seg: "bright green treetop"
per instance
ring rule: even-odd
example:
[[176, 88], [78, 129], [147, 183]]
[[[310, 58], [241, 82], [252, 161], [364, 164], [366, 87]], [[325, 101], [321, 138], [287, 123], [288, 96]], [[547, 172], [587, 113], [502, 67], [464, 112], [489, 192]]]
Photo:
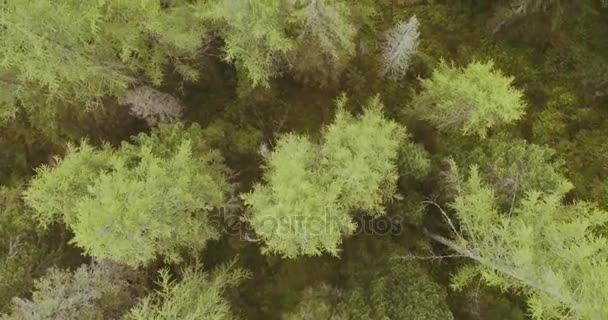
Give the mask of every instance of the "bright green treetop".
[[280, 254], [291, 258], [300, 255], [319, 255], [326, 251], [337, 256], [342, 237], [351, 234], [356, 227], [348, 212], [354, 209], [360, 209], [375, 215], [383, 213], [383, 203], [392, 200], [398, 175], [396, 163], [401, 144], [414, 145], [406, 141], [405, 128], [382, 116], [382, 106], [377, 98], [371, 101], [361, 116], [354, 117], [344, 110], [345, 99], [339, 99], [335, 121], [324, 130], [320, 144], [311, 143], [308, 138], [292, 134], [280, 137], [274, 150], [266, 158], [264, 184], [258, 184], [251, 193], [244, 195], [245, 202], [251, 209], [251, 214], [248, 218], [257, 234], [265, 241], [266, 251]]
[[[199, 53], [202, 42], [202, 21], [194, 14], [202, 8], [202, 1], [173, 0], [169, 1], [148, 0], [136, 1], [94, 1], [60, 0], [56, 1], [34, 0], [30, 1], [11, 1], [4, 3], [0, 9], [0, 22], [3, 26], [0, 39], [3, 44], [0, 50], [0, 89], [2, 104], [0, 115], [6, 116], [13, 113], [15, 103], [20, 102], [31, 109], [44, 100], [86, 106], [97, 104], [104, 96], [119, 96], [133, 83], [138, 81], [137, 74], [142, 73], [154, 84], [160, 84], [163, 78], [163, 69], [169, 62], [188, 79], [196, 79], [197, 73], [188, 65]], [[45, 99], [38, 99], [40, 93]]]
[[483, 63], [475, 61], [463, 68], [454, 67], [442, 61], [437, 67], [430, 78], [421, 80], [423, 89], [421, 93], [415, 98], [414, 105], [416, 116], [430, 122], [439, 129], [452, 128], [459, 128], [465, 136], [474, 134], [485, 138], [488, 129], [497, 125], [511, 123], [521, 118], [525, 111], [526, 105], [521, 91], [512, 87], [513, 78], [505, 76], [499, 71], [495, 70], [492, 62]]
[[608, 212], [599, 209], [591, 203], [579, 202], [571, 204], [562, 204], [562, 197], [572, 186], [565, 181], [554, 193], [529, 191], [510, 213], [499, 211], [493, 190], [483, 183], [476, 167], [472, 168], [469, 178], [462, 183], [461, 195], [457, 197], [452, 206], [460, 223], [454, 239], [450, 240], [437, 236], [432, 237], [464, 256], [474, 260], [478, 263], [462, 268], [453, 279], [453, 286], [460, 289], [479, 277], [483, 282], [501, 289], [522, 292], [527, 296], [531, 314], [536, 319], [563, 319], [565, 315], [573, 319], [603, 319], [608, 313], [608, 277], [608, 262], [605, 255], [607, 239], [596, 231], [608, 222]]
[[168, 260], [175, 261], [180, 259], [179, 250], [186, 247], [195, 250], [203, 248], [206, 241], [217, 237], [218, 233], [208, 220], [208, 212], [223, 205], [226, 193], [230, 187], [225, 179], [226, 169], [219, 154], [203, 145], [202, 130], [197, 126], [185, 128], [181, 125], [163, 125], [148, 135], [143, 134], [134, 138], [134, 144], [125, 143], [116, 151], [108, 147], [98, 150], [84, 144], [78, 148], [71, 148], [66, 158], [53, 167], [42, 167], [26, 192], [26, 200], [37, 212], [40, 222], [46, 224], [57, 219], [62, 221], [74, 231], [74, 242], [88, 253], [97, 257], [110, 259], [133, 265], [149, 262], [158, 254], [164, 255]]

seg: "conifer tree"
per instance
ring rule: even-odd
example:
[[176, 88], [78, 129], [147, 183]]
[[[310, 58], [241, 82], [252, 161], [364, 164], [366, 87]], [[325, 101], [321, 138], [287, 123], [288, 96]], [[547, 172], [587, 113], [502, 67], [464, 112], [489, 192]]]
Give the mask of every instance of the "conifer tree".
[[322, 86], [335, 82], [355, 53], [355, 37], [358, 31], [351, 8], [360, 4], [351, 3], [347, 4], [338, 0], [298, 0], [295, 4], [295, 8], [292, 15], [297, 27], [297, 35], [294, 40], [294, 49], [288, 54], [288, 59], [291, 70], [295, 77], [304, 81], [316, 83]]
[[428, 121], [439, 129], [459, 128], [463, 135], [477, 135], [484, 138], [489, 128], [499, 125], [511, 123], [521, 118], [524, 114], [526, 105], [523, 100], [523, 95], [521, 91], [512, 87], [513, 78], [504, 76], [500, 71], [495, 70], [492, 62], [483, 63], [475, 61], [463, 68], [454, 67], [442, 61], [433, 72], [430, 78], [421, 80], [423, 91], [414, 99], [414, 111], [417, 117]]
[[339, 99], [335, 121], [325, 129], [320, 144], [313, 143], [306, 137], [290, 134], [280, 137], [274, 150], [266, 157], [264, 184], [257, 184], [252, 192], [243, 196], [245, 202], [251, 209], [249, 220], [258, 236], [264, 241], [266, 252], [279, 254], [291, 258], [301, 255], [319, 255], [325, 252], [338, 256], [341, 239], [354, 231], [355, 225], [349, 213], [356, 208], [373, 215], [381, 215], [384, 211], [383, 204], [393, 199], [398, 174], [396, 163], [401, 144], [409, 144], [403, 127], [383, 116], [380, 100], [376, 98], [370, 101], [362, 115], [355, 117], [344, 110], [346, 99]]
[[443, 212], [454, 232], [453, 240], [426, 231], [427, 235], [465, 257], [473, 260], [477, 263], [463, 267], [453, 278], [453, 286], [459, 290], [476, 279], [502, 290], [511, 290], [524, 293], [527, 297], [531, 315], [536, 319], [601, 319], [607, 314], [608, 280], [604, 275], [608, 272], [608, 263], [605, 253], [607, 239], [599, 232], [608, 220], [608, 213], [591, 203], [579, 202], [563, 205], [563, 196], [572, 186], [565, 181], [552, 193], [531, 191], [509, 212], [503, 212], [498, 208], [494, 191], [483, 182], [477, 168], [473, 166], [468, 179], [458, 178], [461, 182], [460, 194], [451, 205], [459, 223], [458, 229], [449, 219], [448, 214]]
[[158, 253], [170, 261], [180, 260], [180, 249], [187, 248], [194, 251], [202, 249], [207, 240], [218, 237], [218, 231], [209, 221], [208, 212], [223, 205], [229, 186], [225, 177], [227, 170], [219, 153], [206, 146], [200, 127], [194, 125], [187, 128], [180, 124], [159, 126], [148, 135], [142, 134], [134, 138], [134, 143], [125, 143], [116, 151], [107, 146], [98, 150], [84, 143], [78, 148], [72, 147], [66, 157], [53, 167], [45, 166], [40, 169], [26, 193], [26, 200], [37, 212], [38, 219], [44, 225], [56, 220], [62, 221], [74, 231], [74, 242], [92, 256], [109, 259], [132, 265], [144, 264], [154, 259]]
[[247, 274], [239, 269], [232, 269], [228, 266], [222, 266], [211, 274], [206, 274], [196, 268], [189, 268], [184, 271], [181, 281], [173, 281], [168, 271], [164, 269], [160, 271], [160, 278], [158, 291], [146, 297], [122, 319], [126, 320], [167, 320], [171, 319], [190, 320], [208, 319], [221, 320], [238, 319], [231, 310], [228, 302], [223, 295], [226, 289], [239, 283]]
[[121, 96], [129, 86], [141, 80], [137, 75], [143, 73], [148, 81], [156, 85], [162, 82], [165, 65], [171, 64], [188, 79], [197, 79], [197, 74], [191, 66], [200, 52], [203, 32], [202, 21], [196, 14], [202, 9], [202, 1], [169, 1], [147, 0], [134, 2], [114, 0], [85, 3], [71, 0], [48, 1], [44, 0], [27, 1], [7, 1], [0, 9], [0, 21], [2, 28], [0, 39], [3, 45], [0, 49], [0, 90], [2, 102], [0, 109], [0, 115], [10, 116], [18, 103], [31, 110], [45, 106], [49, 102], [74, 105], [81, 107], [98, 105], [105, 96]]
[[267, 86], [270, 79], [278, 70], [277, 62], [284, 57], [285, 53], [292, 48], [292, 43], [286, 32], [290, 11], [283, 0], [245, 0], [241, 1], [227, 0], [211, 0], [202, 15], [205, 19], [211, 20], [219, 31], [224, 41], [224, 59], [229, 62], [235, 62], [238, 68], [246, 73], [254, 86], [258, 85]]

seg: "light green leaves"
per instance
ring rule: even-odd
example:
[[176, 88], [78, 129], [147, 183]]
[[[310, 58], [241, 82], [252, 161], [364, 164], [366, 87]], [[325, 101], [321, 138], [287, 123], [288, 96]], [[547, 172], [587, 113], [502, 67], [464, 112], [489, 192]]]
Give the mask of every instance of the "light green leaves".
[[338, 256], [341, 238], [353, 233], [356, 227], [349, 213], [352, 209], [360, 209], [375, 215], [383, 214], [383, 203], [390, 201], [394, 195], [397, 176], [396, 163], [400, 145], [406, 137], [404, 128], [383, 116], [381, 102], [376, 98], [371, 100], [362, 115], [356, 118], [344, 110], [345, 100], [339, 99], [335, 121], [324, 130], [320, 145], [313, 143], [306, 137], [290, 134], [280, 137], [274, 151], [267, 156], [264, 179], [265, 183], [255, 186], [254, 191], [243, 196], [245, 202], [251, 209], [249, 220], [257, 234], [264, 240], [267, 252], [280, 254], [291, 258], [301, 255], [321, 255], [324, 251]]
[[148, 135], [141, 135], [135, 138], [135, 144], [124, 143], [116, 152], [110, 149], [96, 150], [85, 144], [72, 152], [54, 168], [44, 167], [33, 181], [26, 194], [26, 200], [37, 211], [40, 222], [47, 223], [56, 220], [62, 221], [74, 231], [74, 242], [91, 255], [134, 265], [145, 264], [160, 254], [170, 261], [179, 261], [181, 248], [188, 248], [192, 251], [201, 250], [205, 245], [206, 241], [218, 237], [218, 232], [208, 221], [207, 212], [221, 206], [230, 187], [225, 179], [226, 170], [219, 155], [205, 146], [200, 127], [196, 126], [185, 128], [181, 125], [163, 125]]
[[442, 61], [434, 71], [430, 79], [421, 79], [423, 90], [416, 98], [414, 104], [416, 115], [420, 118], [428, 121], [439, 129], [457, 128], [465, 135], [477, 135], [484, 138], [489, 128], [499, 125], [511, 123], [523, 116], [526, 107], [522, 92], [512, 87], [513, 78], [504, 76], [500, 71], [495, 70], [492, 62], [484, 63], [475, 61], [463, 68], [456, 68]]

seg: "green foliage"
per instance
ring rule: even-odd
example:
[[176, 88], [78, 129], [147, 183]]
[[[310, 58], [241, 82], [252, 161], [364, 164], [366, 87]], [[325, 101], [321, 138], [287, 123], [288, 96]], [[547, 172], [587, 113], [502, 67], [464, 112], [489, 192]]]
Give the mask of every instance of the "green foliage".
[[452, 205], [460, 224], [460, 231], [454, 242], [442, 242], [463, 255], [475, 260], [479, 263], [462, 268], [453, 279], [454, 287], [460, 289], [477, 277], [489, 285], [505, 290], [511, 290], [526, 293], [531, 314], [536, 319], [561, 319], [566, 315], [573, 319], [602, 319], [607, 313], [606, 304], [608, 279], [603, 276], [608, 270], [605, 254], [606, 239], [596, 231], [608, 221], [608, 213], [599, 209], [593, 203], [580, 202], [564, 205], [561, 198], [572, 186], [564, 181], [555, 192], [545, 193], [534, 191], [528, 192], [510, 214], [501, 212], [497, 207], [494, 191], [483, 183], [477, 168], [473, 166], [469, 178], [463, 182], [461, 192]]
[[458, 127], [464, 135], [477, 135], [483, 138], [487, 135], [488, 129], [497, 125], [510, 123], [521, 118], [526, 110], [522, 92], [511, 86], [513, 78], [504, 76], [500, 71], [494, 69], [492, 62], [483, 63], [475, 61], [463, 68], [456, 68], [442, 61], [435, 69], [430, 79], [421, 79], [423, 90], [414, 100], [414, 111], [419, 118], [428, 121], [439, 129]]
[[47, 253], [43, 235], [35, 229], [36, 223], [32, 213], [22, 202], [19, 191], [0, 187], [0, 194], [0, 308], [0, 312], [5, 310], [12, 297], [16, 295], [23, 295], [28, 292], [33, 281], [33, 274], [38, 267], [43, 257]]
[[210, 275], [204, 273], [197, 268], [189, 268], [184, 270], [182, 279], [178, 282], [172, 280], [167, 269], [160, 270], [160, 278], [158, 291], [146, 297], [124, 317], [124, 320], [170, 320], [175, 319], [188, 320], [211, 319], [215, 320], [230, 319], [237, 319], [230, 309], [230, 305], [223, 295], [226, 289], [239, 283], [247, 274], [239, 269], [230, 270], [229, 265], [216, 270]]
[[225, 179], [226, 169], [219, 154], [205, 145], [200, 127], [194, 125], [188, 128], [178, 125], [163, 125], [153, 130], [150, 135], [142, 134], [134, 138], [134, 144], [124, 143], [116, 152], [108, 147], [97, 150], [85, 144], [78, 148], [71, 148], [70, 153], [54, 167], [43, 167], [32, 181], [26, 193], [26, 200], [37, 212], [38, 218], [43, 225], [56, 220], [61, 220], [75, 232], [73, 242], [93, 256], [110, 259], [133, 265], [143, 264], [152, 260], [159, 253], [171, 261], [179, 261], [181, 249], [201, 250], [206, 241], [218, 237], [218, 231], [209, 223], [208, 212], [223, 205], [226, 194], [230, 187]]
[[298, 30], [295, 38], [293, 51], [289, 54], [288, 59], [292, 67], [292, 71], [297, 78], [309, 82], [317, 83], [321, 86], [336, 82], [342, 72], [355, 53], [355, 39], [358, 29], [354, 22], [353, 8], [362, 4], [348, 3], [338, 0], [297, 0], [292, 17]]
[[197, 79], [197, 73], [187, 64], [194, 61], [201, 47], [202, 23], [195, 13], [201, 10], [202, 1], [194, 2], [179, 0], [161, 2], [154, 0], [134, 2], [115, 0], [86, 3], [70, 0], [51, 1], [37, 0], [5, 3], [0, 11], [0, 18], [3, 28], [0, 38], [3, 44], [0, 50], [0, 88], [2, 95], [2, 106], [0, 115], [9, 116], [13, 113], [15, 104], [20, 103], [32, 111], [52, 100], [65, 104], [88, 106], [98, 105], [105, 96], [119, 96], [133, 83], [137, 81], [137, 74], [143, 72], [151, 82], [157, 85], [163, 81], [164, 67], [170, 63], [188, 79]]
[[298, 255], [319, 255], [326, 251], [336, 256], [342, 236], [349, 235], [354, 231], [355, 225], [348, 213], [354, 209], [360, 209], [374, 215], [382, 214], [384, 210], [383, 203], [391, 200], [395, 192], [397, 177], [396, 161], [401, 143], [408, 143], [404, 128], [382, 115], [382, 105], [377, 97], [370, 101], [361, 117], [353, 117], [344, 110], [346, 99], [339, 99], [335, 121], [324, 129], [320, 145], [312, 143], [308, 138], [289, 133], [279, 138], [276, 148], [266, 158], [264, 185], [258, 184], [252, 192], [243, 196], [245, 202], [251, 209], [251, 214], [248, 218], [256, 232], [265, 242], [267, 252], [279, 253], [287, 257], [294, 257]]
[[385, 319], [404, 320], [409, 319], [432, 320], [441, 319], [446, 320], [454, 319], [446, 303], [447, 294], [440, 286], [433, 282], [426, 272], [416, 262], [397, 260], [390, 261], [383, 269], [370, 280], [358, 282], [345, 289], [339, 289], [323, 286], [313, 289], [309, 288], [304, 293], [300, 302], [292, 312], [285, 315], [282, 319], [289, 320], [303, 319], [360, 320]]
[[276, 73], [277, 67], [276, 63], [293, 45], [286, 32], [288, 12], [284, 1], [270, 0], [243, 1], [223, 0], [211, 0], [202, 16], [216, 23], [224, 41], [224, 59], [229, 62], [236, 62], [238, 67], [245, 71], [254, 86], [258, 85], [269, 86], [268, 82], [272, 75]]
[[495, 190], [500, 204], [509, 207], [513, 205], [514, 201], [518, 200], [526, 193], [530, 191], [553, 192], [567, 180], [561, 173], [564, 163], [561, 159], [557, 159], [555, 150], [550, 148], [529, 143], [523, 140], [500, 138], [487, 140], [482, 146], [475, 149], [467, 158], [466, 163], [476, 163], [479, 167], [480, 173], [486, 182]]
[[118, 319], [135, 302], [136, 294], [133, 281], [136, 277], [134, 272], [118, 265], [103, 262], [82, 266], [73, 272], [50, 269], [47, 275], [36, 282], [31, 300], [27, 299], [15, 298], [13, 310], [11, 314], [0, 315], [1, 320], [38, 320], [42, 319], [55, 320], [91, 320]]

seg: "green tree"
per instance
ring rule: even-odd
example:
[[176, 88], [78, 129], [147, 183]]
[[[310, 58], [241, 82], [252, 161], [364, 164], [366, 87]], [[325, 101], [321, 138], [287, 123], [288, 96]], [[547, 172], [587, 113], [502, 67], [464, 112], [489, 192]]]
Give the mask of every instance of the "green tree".
[[464, 257], [474, 260], [476, 264], [464, 266], [453, 278], [453, 287], [461, 289], [477, 278], [489, 285], [497, 287], [503, 291], [510, 290], [523, 293], [527, 298], [531, 315], [536, 319], [603, 319], [608, 313], [607, 305], [608, 297], [608, 279], [604, 276], [608, 270], [605, 252], [607, 240], [599, 231], [608, 220], [608, 213], [591, 203], [579, 202], [568, 204], [562, 204], [563, 195], [572, 188], [568, 182], [563, 182], [557, 190], [551, 193], [531, 191], [518, 203], [511, 213], [503, 212], [497, 206], [494, 190], [483, 183], [477, 168], [473, 166], [468, 179], [462, 181], [460, 194], [451, 205], [459, 223], [458, 230], [445, 213], [454, 233], [453, 240], [426, 231], [431, 238], [445, 245]]
[[158, 291], [146, 297], [122, 319], [127, 320], [170, 320], [174, 319], [187, 320], [212, 319], [217, 320], [237, 318], [230, 309], [230, 305], [223, 295], [226, 289], [239, 283], [248, 274], [239, 269], [232, 269], [227, 265], [216, 270], [210, 275], [195, 268], [189, 268], [184, 271], [181, 281], [172, 281], [169, 272], [165, 269], [161, 270]]
[[137, 293], [134, 286], [138, 276], [135, 272], [119, 265], [105, 262], [82, 266], [73, 272], [50, 269], [47, 275], [37, 281], [31, 299], [15, 298], [13, 310], [11, 314], [0, 315], [1, 320], [93, 320], [117, 319], [126, 312], [134, 304]]
[[405, 320], [409, 319], [448, 320], [454, 318], [446, 302], [447, 295], [446, 291], [433, 281], [419, 264], [414, 261], [404, 261], [398, 259], [387, 262], [372, 278], [357, 279], [346, 288], [341, 289], [331, 287], [326, 285], [305, 290], [298, 305], [290, 312], [283, 316], [284, 320], [317, 319], [344, 320], [367, 320], [378, 319]]
[[350, 234], [356, 229], [349, 212], [355, 209], [361, 209], [372, 215], [381, 215], [384, 211], [383, 203], [390, 201], [394, 196], [398, 177], [396, 164], [401, 144], [409, 144], [403, 127], [383, 116], [380, 100], [376, 98], [370, 101], [362, 115], [356, 118], [344, 110], [346, 99], [339, 99], [335, 121], [325, 128], [320, 144], [313, 143], [306, 137], [290, 134], [279, 137], [275, 148], [265, 159], [264, 184], [255, 185], [253, 192], [243, 195], [245, 203], [252, 209], [248, 219], [257, 234], [265, 243], [265, 251], [292, 258], [299, 255], [319, 255], [325, 252], [337, 255], [342, 237]]
[[162, 125], [150, 134], [141, 134], [133, 139], [133, 143], [125, 143], [116, 151], [107, 146], [98, 150], [84, 143], [79, 147], [70, 147], [67, 156], [54, 167], [44, 166], [38, 170], [38, 174], [32, 181], [25, 197], [26, 201], [36, 210], [39, 221], [44, 225], [59, 219], [74, 231], [73, 242], [95, 257], [105, 258], [133, 265], [143, 264], [152, 260], [159, 253], [171, 261], [179, 261], [181, 249], [201, 250], [208, 240], [218, 237], [218, 230], [210, 223], [208, 212], [223, 205], [230, 186], [225, 177], [227, 170], [219, 153], [206, 146], [201, 128], [195, 125], [186, 128], [180, 124], [170, 125]]
[[524, 115], [526, 106], [521, 91], [512, 87], [513, 78], [505, 76], [499, 71], [494, 69], [493, 62], [484, 63], [475, 61], [463, 68], [454, 67], [442, 61], [433, 72], [431, 78], [420, 80], [423, 90], [414, 99], [414, 114], [421, 119], [428, 121], [439, 129], [458, 128], [465, 135], [475, 134], [483, 138], [487, 135], [488, 129], [496, 125], [507, 124], [519, 119]]
[[355, 38], [357, 34], [358, 28], [354, 21], [354, 14], [350, 8], [361, 5], [337, 0], [298, 0], [295, 5], [295, 9], [292, 15], [297, 27], [297, 34], [294, 40], [294, 47], [287, 57], [291, 70], [295, 77], [306, 82], [312, 82], [324, 86], [331, 83], [335, 83], [355, 53]]
[[130, 85], [139, 81], [138, 74], [143, 73], [155, 86], [162, 82], [165, 65], [171, 64], [188, 79], [197, 79], [197, 74], [191, 66], [201, 52], [203, 30], [202, 21], [196, 13], [202, 10], [203, 1], [173, 0], [169, 1], [147, 0], [137, 2], [116, 0], [87, 3], [71, 0], [48, 1], [44, 0], [12, 1], [4, 3], [0, 9], [1, 39], [3, 45], [0, 49], [0, 92], [2, 97], [0, 115], [5, 117], [13, 114], [17, 103], [31, 110], [45, 110], [39, 106], [50, 102], [83, 106], [98, 105], [105, 96], [121, 96]]
[[486, 182], [495, 190], [498, 202], [507, 209], [529, 191], [535, 190], [551, 193], [567, 180], [562, 173], [564, 161], [558, 158], [555, 150], [548, 147], [529, 143], [525, 140], [502, 137], [489, 139], [466, 156], [464, 162], [469, 164], [473, 163], [479, 166], [480, 173]]
[[229, 62], [236, 62], [237, 67], [246, 73], [254, 86], [258, 85], [269, 86], [268, 80], [277, 72], [277, 63], [293, 45], [286, 32], [288, 24], [289, 11], [285, 1], [269, 0], [246, 0], [242, 1], [226, 0], [211, 0], [201, 16], [213, 22], [224, 40], [224, 59]]
[[36, 222], [32, 210], [26, 207], [21, 198], [21, 191], [17, 189], [11, 189], [0, 187], [0, 312], [6, 311], [13, 296], [23, 296], [29, 292], [33, 284], [34, 279], [41, 275], [51, 264], [58, 263], [68, 250], [61, 250], [65, 241], [65, 233], [57, 227], [45, 232], [36, 228]]

